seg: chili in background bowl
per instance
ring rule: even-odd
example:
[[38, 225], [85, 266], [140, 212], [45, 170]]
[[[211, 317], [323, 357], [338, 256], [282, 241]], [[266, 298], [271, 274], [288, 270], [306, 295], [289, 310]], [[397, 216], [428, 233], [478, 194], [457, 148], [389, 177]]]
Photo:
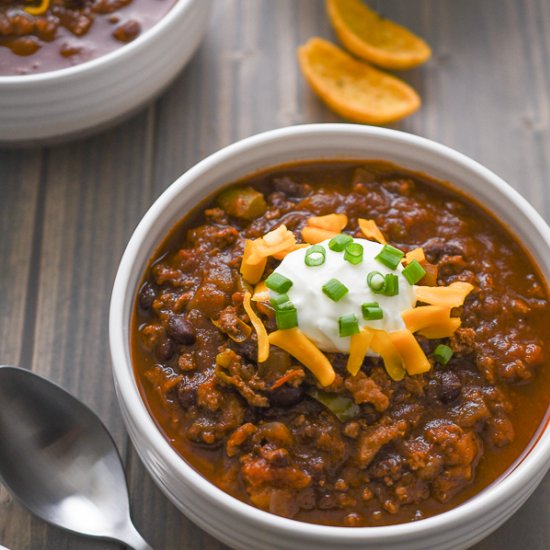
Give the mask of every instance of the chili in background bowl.
[[178, 508], [199, 525], [224, 542], [236, 548], [313, 548], [317, 546], [345, 548], [359, 548], [369, 544], [382, 548], [466, 548], [494, 530], [519, 508], [543, 478], [550, 464], [550, 433], [542, 427], [529, 450], [509, 473], [474, 497], [448, 512], [412, 523], [379, 527], [332, 527], [303, 523], [283, 518], [258, 510], [231, 497], [206, 481], [178, 455], [161, 434], [143, 402], [136, 383], [130, 356], [130, 316], [142, 273], [159, 244], [178, 220], [215, 190], [256, 170], [291, 161], [346, 158], [384, 160], [449, 182], [486, 206], [512, 230], [537, 262], [541, 272], [548, 280], [550, 272], [550, 230], [530, 205], [493, 173], [455, 151], [419, 137], [390, 130], [349, 125], [329, 124], [293, 127], [260, 134], [230, 146], [204, 160], [181, 177], [156, 201], [137, 228], [122, 259], [113, 292], [110, 322], [110, 336], [116, 388], [124, 419], [137, 451], [159, 486]]
[[176, 76], [186, 64], [198, 46], [206, 30], [212, 5], [212, 0], [174, 0], [172, 8], [151, 27], [132, 41], [98, 57], [67, 68], [31, 74], [0, 76], [0, 145], [35, 144], [59, 141], [103, 129], [130, 115], [163, 90]]

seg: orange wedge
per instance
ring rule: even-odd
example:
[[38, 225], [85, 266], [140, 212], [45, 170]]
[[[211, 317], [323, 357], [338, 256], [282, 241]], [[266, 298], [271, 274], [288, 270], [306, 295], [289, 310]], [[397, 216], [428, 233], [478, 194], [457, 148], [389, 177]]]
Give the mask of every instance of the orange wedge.
[[415, 112], [421, 106], [420, 98], [412, 88], [397, 78], [376, 69], [366, 63], [358, 61], [330, 42], [314, 36], [304, 45], [298, 48], [298, 56], [301, 69], [307, 81], [318, 96], [333, 110], [342, 117], [357, 122], [371, 124], [385, 124], [401, 119]]
[[349, 51], [364, 59], [382, 67], [392, 69], [409, 69], [427, 61], [431, 55], [431, 49], [422, 39], [400, 25], [379, 15], [368, 7], [360, 0], [327, 0], [327, 9], [330, 20], [340, 40]]

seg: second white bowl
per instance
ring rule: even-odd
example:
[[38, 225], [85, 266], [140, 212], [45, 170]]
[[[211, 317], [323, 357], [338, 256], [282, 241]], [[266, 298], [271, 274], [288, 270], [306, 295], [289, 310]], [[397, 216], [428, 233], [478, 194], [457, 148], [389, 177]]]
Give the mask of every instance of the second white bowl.
[[77, 135], [110, 125], [134, 111], [163, 90], [186, 64], [197, 47], [206, 29], [211, 9], [211, 0], [178, 0], [169, 12], [150, 29], [134, 41], [98, 58], [70, 68], [30, 75], [0, 76], [0, 145], [41, 143]]

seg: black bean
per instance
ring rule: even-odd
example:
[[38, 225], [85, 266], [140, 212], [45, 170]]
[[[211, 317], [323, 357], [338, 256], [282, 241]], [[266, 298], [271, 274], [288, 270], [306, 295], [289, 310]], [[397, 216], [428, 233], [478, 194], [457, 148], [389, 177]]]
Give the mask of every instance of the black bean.
[[175, 352], [175, 344], [171, 339], [167, 338], [163, 338], [158, 344], [155, 351], [158, 358], [162, 361], [166, 361], [170, 360], [173, 356]]
[[230, 341], [230, 345], [233, 350], [242, 357], [248, 361], [252, 363], [257, 362], [258, 353], [258, 349], [257, 342], [249, 338], [244, 341], [239, 343]]
[[139, 304], [142, 309], [147, 310], [151, 307], [156, 297], [156, 291], [154, 287], [150, 282], [145, 282], [142, 286], [139, 292]]
[[334, 509], [339, 507], [337, 500], [336, 495], [332, 493], [325, 493], [318, 498], [317, 505], [319, 509], [323, 510], [327, 510]]
[[269, 399], [272, 406], [287, 407], [293, 406], [302, 400], [304, 396], [304, 391], [301, 386], [295, 387], [284, 385], [272, 391]]
[[372, 425], [376, 423], [381, 417], [381, 413], [377, 412], [373, 405], [367, 403], [361, 404], [361, 414], [363, 418], [368, 425]]
[[458, 256], [463, 255], [463, 250], [459, 242], [447, 241], [439, 237], [433, 237], [423, 244], [423, 248], [427, 258], [432, 263], [436, 263], [443, 255]]
[[315, 508], [316, 504], [316, 496], [315, 491], [312, 487], [308, 487], [298, 493], [297, 498], [297, 502], [301, 509], [309, 510]]
[[457, 375], [450, 371], [440, 372], [438, 379], [439, 382], [438, 393], [439, 400], [443, 403], [449, 403], [457, 399], [461, 393], [461, 382]]
[[186, 410], [196, 404], [197, 392], [195, 387], [186, 384], [183, 382], [178, 385], [177, 394], [178, 400], [182, 407], [182, 408]]
[[181, 314], [174, 314], [169, 317], [166, 329], [169, 336], [178, 343], [186, 345], [192, 345], [196, 340], [196, 338], [192, 324], [186, 320], [185, 316]]
[[286, 176], [282, 177], [274, 178], [273, 184], [276, 191], [284, 193], [289, 196], [302, 197], [307, 196], [312, 190], [311, 185], [299, 183]]

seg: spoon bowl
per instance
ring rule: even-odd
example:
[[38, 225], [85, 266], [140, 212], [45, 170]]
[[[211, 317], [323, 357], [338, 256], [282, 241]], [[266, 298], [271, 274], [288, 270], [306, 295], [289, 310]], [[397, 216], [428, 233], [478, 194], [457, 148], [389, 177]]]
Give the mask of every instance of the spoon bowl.
[[152, 550], [131, 524], [127, 487], [123, 467], [114, 442], [104, 425], [92, 411], [62, 388], [27, 370], [10, 366], [0, 366], [0, 468], [0, 478], [11, 493], [34, 514], [47, 522], [83, 535], [118, 540], [140, 550]]

